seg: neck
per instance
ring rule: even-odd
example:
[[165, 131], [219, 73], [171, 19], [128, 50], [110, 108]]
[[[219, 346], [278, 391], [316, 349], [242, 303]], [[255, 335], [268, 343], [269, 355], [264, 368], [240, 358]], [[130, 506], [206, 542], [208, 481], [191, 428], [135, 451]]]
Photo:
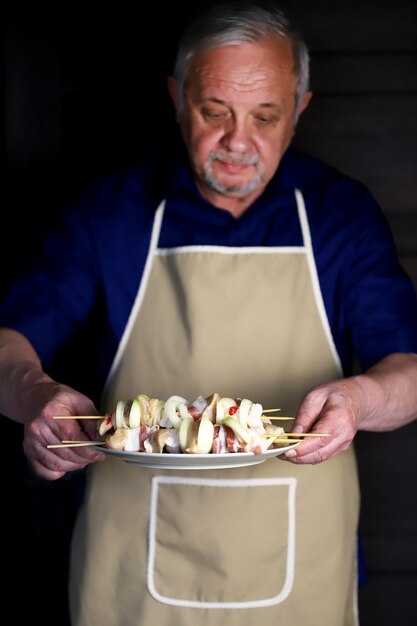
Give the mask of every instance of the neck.
[[240, 217], [255, 201], [264, 191], [264, 187], [259, 187], [243, 197], [235, 197], [217, 192], [201, 185], [196, 181], [199, 190], [202, 197], [211, 204], [217, 208], [225, 210], [232, 214], [236, 218]]

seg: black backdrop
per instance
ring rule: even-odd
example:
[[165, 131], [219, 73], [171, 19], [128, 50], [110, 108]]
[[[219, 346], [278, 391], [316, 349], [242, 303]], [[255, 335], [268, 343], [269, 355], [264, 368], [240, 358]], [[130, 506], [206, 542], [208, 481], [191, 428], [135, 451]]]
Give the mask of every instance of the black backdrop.
[[[167, 7], [110, 5], [95, 11], [67, 3], [46, 10], [40, 3], [26, 6], [17, 2], [8, 8], [4, 32], [4, 155], [6, 176], [3, 195], [0, 291], [4, 291], [15, 275], [27, 265], [43, 233], [56, 225], [61, 207], [75, 199], [90, 181], [125, 167], [148, 152], [174, 146], [179, 137], [165, 86], [166, 76], [171, 70], [175, 43], [188, 18], [196, 11], [181, 1]], [[302, 117], [295, 142], [303, 149], [329, 161], [368, 184], [390, 221], [404, 265], [417, 284], [417, 10], [415, 0], [334, 2], [305, 0], [283, 3], [296, 18], [312, 51], [312, 81], [315, 94], [310, 108]], [[417, 500], [414, 495], [417, 476], [416, 427], [412, 425], [393, 434], [362, 434], [357, 440], [363, 497], [361, 528], [368, 569], [368, 583], [360, 592], [362, 623], [366, 626], [387, 626], [401, 621], [406, 626], [417, 623]], [[0, 417], [0, 431], [5, 444], [1, 460], [3, 491], [4, 567], [7, 578], [6, 597], [14, 588], [24, 590], [22, 601], [14, 605], [15, 620], [37, 618], [43, 624], [67, 625], [66, 592], [69, 540], [83, 485], [82, 472], [51, 484], [39, 480], [28, 470], [21, 447], [22, 427]], [[82, 333], [66, 361], [68, 382], [82, 382], [89, 366]], [[199, 2], [199, 8], [213, 2]]]

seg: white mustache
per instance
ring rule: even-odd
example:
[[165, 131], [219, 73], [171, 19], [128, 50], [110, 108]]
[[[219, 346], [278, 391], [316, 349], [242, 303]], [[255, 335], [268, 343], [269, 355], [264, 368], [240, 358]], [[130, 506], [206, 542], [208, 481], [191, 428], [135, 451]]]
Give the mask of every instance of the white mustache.
[[215, 150], [209, 153], [208, 159], [210, 163], [217, 160], [233, 165], [256, 165], [259, 161], [259, 157], [256, 156], [237, 154]]

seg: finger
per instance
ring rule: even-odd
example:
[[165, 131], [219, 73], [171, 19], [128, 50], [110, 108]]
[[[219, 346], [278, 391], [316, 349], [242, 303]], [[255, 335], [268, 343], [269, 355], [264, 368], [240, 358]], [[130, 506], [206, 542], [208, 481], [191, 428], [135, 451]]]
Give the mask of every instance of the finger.
[[[60, 440], [89, 440], [94, 440], [96, 432], [92, 433], [92, 437], [89, 436], [87, 432], [77, 420], [75, 416], [74, 419], [66, 420], [56, 420], [54, 419], [48, 420], [47, 425], [55, 436]], [[41, 427], [41, 431], [45, 434], [47, 431]]]
[[302, 443], [294, 449], [290, 450], [284, 455], [285, 459], [296, 463], [315, 464], [322, 462], [346, 450], [348, 446], [348, 442], [343, 438], [335, 436], [329, 444], [327, 439], [327, 441], [321, 445], [317, 445], [317, 441], [323, 441], [325, 438], [316, 438], [313, 444], [311, 440]]
[[290, 457], [286, 457], [285, 455], [281, 455], [279, 458], [286, 461], [296, 464], [301, 465], [308, 465], [306, 464], [314, 465], [325, 461], [331, 458], [336, 455], [322, 450], [319, 450], [302, 456]]
[[48, 451], [48, 454], [39, 454], [35, 456], [34, 454], [26, 454], [32, 467], [38, 476], [51, 480], [59, 479], [67, 473], [82, 469], [86, 466], [86, 463], [81, 464], [77, 463], [68, 462], [53, 454]]
[[92, 445], [90, 446], [72, 446], [69, 444], [55, 449], [48, 448], [48, 452], [53, 454], [66, 462], [81, 466], [98, 461], [105, 460], [106, 456]]
[[326, 403], [327, 395], [323, 390], [316, 389], [309, 393], [304, 399], [298, 410], [293, 426], [293, 432], [310, 432], [324, 408]]
[[31, 459], [30, 464], [33, 470], [37, 476], [43, 479], [53, 481], [58, 480], [63, 477], [67, 473], [62, 471], [57, 471], [51, 470], [46, 467], [37, 461]]
[[[60, 445], [62, 441], [62, 432], [58, 436], [45, 427], [45, 433], [42, 428], [36, 435], [32, 432], [25, 432], [24, 449], [26, 456], [30, 459], [38, 460], [41, 464], [50, 469], [55, 469], [59, 471], [73, 471], [82, 467], [89, 463], [105, 460], [105, 455], [93, 446], [56, 448], [52, 449], [47, 447], [49, 445]], [[84, 433], [78, 433], [76, 440], [80, 438], [86, 441], [90, 441]], [[62, 465], [57, 465], [60, 459]], [[73, 440], [72, 436], [67, 440]]]
[[82, 424], [80, 424], [81, 428], [81, 432], [85, 432], [87, 436], [90, 440], [95, 440], [97, 436], [98, 428], [97, 429], [98, 421], [96, 420], [84, 420]]
[[[25, 440], [24, 445], [24, 450], [26, 455], [32, 463], [42, 467], [49, 471], [66, 473], [78, 470], [84, 468], [87, 464], [101, 460], [106, 458], [104, 454], [92, 448], [88, 448], [88, 450], [76, 448], [70, 448], [48, 449], [46, 442], [42, 442], [29, 440]], [[53, 443], [59, 443], [57, 440]]]
[[[91, 437], [83, 430], [75, 417], [74, 420], [67, 420], [64, 425], [59, 424], [58, 428], [54, 423], [52, 433], [42, 432], [43, 436], [42, 440], [45, 446], [52, 444], [59, 444], [63, 441], [95, 441], [96, 433], [95, 426]], [[93, 446], [91, 447], [69, 448], [64, 448], [56, 449], [55, 453], [65, 459], [80, 463], [85, 462], [93, 462], [97, 460], [104, 460], [105, 456], [101, 453], [97, 453]], [[71, 454], [66, 454], [69, 450]]]

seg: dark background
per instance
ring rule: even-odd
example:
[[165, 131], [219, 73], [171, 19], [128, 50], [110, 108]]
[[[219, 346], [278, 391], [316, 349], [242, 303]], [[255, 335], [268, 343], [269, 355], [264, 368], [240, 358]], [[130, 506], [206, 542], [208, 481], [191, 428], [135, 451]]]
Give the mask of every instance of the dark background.
[[[181, 1], [167, 7], [124, 7], [119, 2], [88, 12], [88, 2], [81, 7], [64, 3], [52, 9], [15, 2], [6, 12], [4, 26], [4, 105], [3, 146], [6, 177], [3, 192], [0, 296], [16, 274], [26, 266], [43, 232], [53, 227], [63, 206], [75, 199], [90, 181], [128, 166], [144, 154], [176, 145], [177, 131], [165, 87], [166, 76], [171, 71], [176, 39], [192, 11]], [[307, 40], [312, 56], [312, 103], [300, 121], [294, 144], [364, 182], [372, 191], [390, 222], [402, 262], [417, 287], [417, 5], [415, 0], [381, 1], [314, 1], [283, 2]], [[362, 493], [361, 535], [367, 568], [367, 582], [359, 591], [361, 626], [411, 626], [417, 623], [417, 423], [390, 433], [360, 433], [356, 437]], [[4, 443], [0, 466], [3, 483], [3, 569], [7, 582], [4, 597], [19, 589], [21, 601], [13, 606], [14, 620], [37, 619], [43, 624], [66, 626], [66, 593], [69, 539], [82, 485], [82, 474], [69, 476], [55, 483], [41, 482], [28, 470], [21, 447], [22, 427], [0, 417], [0, 432]], [[68, 360], [70, 378], [88, 371], [88, 356], [82, 351], [82, 337]], [[199, 2], [199, 7], [214, 3]]]

